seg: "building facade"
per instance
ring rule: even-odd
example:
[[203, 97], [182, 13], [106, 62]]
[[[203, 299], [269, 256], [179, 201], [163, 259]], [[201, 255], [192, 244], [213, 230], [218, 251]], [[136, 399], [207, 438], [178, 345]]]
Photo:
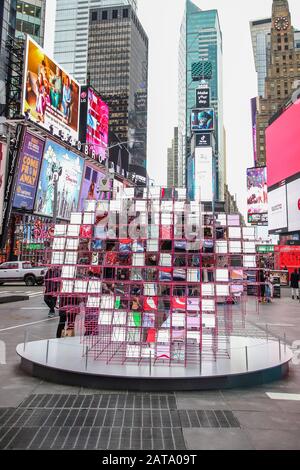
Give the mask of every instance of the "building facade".
[[214, 109], [216, 114], [216, 124], [215, 137], [216, 143], [214, 156], [217, 176], [216, 181], [215, 195], [217, 200], [224, 200], [225, 180], [225, 169], [223, 136], [223, 106], [222, 35], [217, 10], [202, 11], [190, 0], [186, 0], [186, 5], [180, 33], [179, 56], [179, 99], [178, 136], [179, 150], [178, 173], [178, 184], [182, 187], [186, 187], [187, 177], [187, 162], [191, 153], [191, 112], [195, 105], [195, 94], [200, 82], [192, 81], [192, 64], [203, 60], [212, 63], [212, 78], [208, 84], [211, 90], [211, 105]]
[[258, 79], [258, 96], [264, 96], [265, 88], [265, 81], [267, 74], [267, 69], [269, 64], [270, 56], [270, 35], [272, 23], [272, 18], [267, 18], [265, 19], [256, 20], [250, 22], [250, 27], [253, 50], [254, 55], [255, 67], [257, 73]]
[[[130, 176], [138, 183], [145, 184], [147, 175], [147, 110], [148, 88], [148, 38], [136, 14], [135, 8], [129, 5], [124, 6], [90, 9], [90, 16], [88, 51], [88, 81], [94, 88], [100, 92], [102, 97], [109, 104], [111, 135], [116, 134], [122, 142], [127, 142], [127, 147], [130, 153], [129, 170]], [[111, 140], [110, 145], [115, 144]]]
[[172, 140], [172, 144], [170, 148], [168, 149], [167, 158], [167, 184], [168, 188], [177, 187], [178, 187], [178, 127], [174, 127], [174, 136]]
[[54, 55], [57, 62], [66, 70], [73, 75], [75, 79], [84, 85], [87, 81], [87, 64], [90, 8], [96, 8], [107, 7], [115, 5], [123, 6], [130, 5], [136, 12], [137, 8], [137, 0], [57, 0], [56, 15], [55, 34]]
[[25, 35], [28, 34], [39, 44], [43, 47], [44, 43], [45, 18], [46, 6], [46, 0], [27, 0], [25, 1], [17, 0], [16, 9], [16, 26], [15, 37], [19, 39], [25, 39]]
[[5, 115], [7, 96], [7, 90], [6, 86], [8, 71], [8, 53], [6, 49], [6, 42], [9, 37], [13, 38], [15, 34], [16, 22], [16, 0], [4, 0], [0, 2], [0, 68], [0, 116]]
[[[265, 131], [272, 116], [279, 110], [292, 94], [295, 89], [296, 84], [300, 77], [300, 50], [297, 46], [298, 42], [295, 38], [295, 32], [291, 20], [291, 14], [289, 8], [288, 0], [273, 0], [272, 15], [272, 23], [270, 37], [270, 51], [269, 64], [267, 68], [267, 75], [265, 79], [265, 89], [263, 97], [260, 97], [258, 101], [258, 109], [256, 118], [257, 132], [257, 166], [264, 166], [266, 163], [266, 143]], [[296, 38], [299, 38], [297, 33]]]

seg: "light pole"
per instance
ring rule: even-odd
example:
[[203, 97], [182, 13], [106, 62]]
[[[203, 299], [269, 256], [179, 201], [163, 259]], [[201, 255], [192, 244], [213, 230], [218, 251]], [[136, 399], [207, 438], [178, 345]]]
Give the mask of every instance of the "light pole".
[[58, 209], [58, 185], [59, 179], [62, 174], [62, 167], [58, 167], [54, 166], [52, 170], [53, 174], [53, 189], [54, 193], [53, 198], [53, 224], [55, 225], [57, 221]]

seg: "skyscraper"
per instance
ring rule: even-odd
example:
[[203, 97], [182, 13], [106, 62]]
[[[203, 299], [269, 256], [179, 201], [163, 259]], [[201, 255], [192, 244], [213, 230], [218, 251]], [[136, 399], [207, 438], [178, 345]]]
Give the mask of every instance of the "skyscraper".
[[15, 33], [16, 19], [16, 0], [5, 0], [0, 2], [0, 68], [0, 116], [4, 115], [6, 104], [6, 98], [7, 94], [6, 83], [8, 71], [8, 53], [6, 49], [6, 42], [9, 37], [14, 37]]
[[91, 8], [106, 7], [114, 5], [131, 5], [135, 12], [137, 9], [137, 0], [57, 0], [55, 33], [54, 56], [58, 63], [70, 73], [82, 84], [86, 84], [87, 78], [87, 61], [88, 45], [89, 23], [89, 13]]
[[135, 177], [137, 182], [146, 183], [147, 118], [148, 76], [148, 38], [136, 14], [135, 9], [130, 5], [90, 9], [90, 19], [88, 49], [88, 75], [90, 84], [101, 93], [103, 99], [109, 104], [110, 118], [110, 131], [115, 134], [124, 142], [128, 142], [127, 146], [130, 153], [129, 171], [131, 177]]
[[170, 188], [174, 187], [178, 187], [178, 127], [174, 127], [174, 135], [172, 140], [172, 144], [168, 151], [167, 160], [168, 158], [167, 167], [167, 186]]
[[187, 161], [190, 156], [191, 122], [191, 112], [195, 105], [195, 100], [196, 90], [199, 86], [199, 82], [192, 81], [192, 64], [200, 60], [209, 61], [212, 65], [212, 78], [208, 83], [211, 90], [211, 104], [215, 111], [217, 119], [215, 134], [216, 142], [214, 159], [216, 168], [215, 197], [219, 200], [224, 200], [225, 176], [225, 165], [223, 143], [223, 97], [222, 58], [223, 54], [222, 49], [222, 35], [217, 10], [203, 11], [199, 8], [190, 0], [186, 0], [186, 4], [183, 21], [181, 27], [179, 51], [179, 100], [178, 139], [179, 151], [178, 174], [178, 180], [179, 186], [186, 186], [187, 176]]
[[259, 103], [257, 115], [257, 165], [262, 166], [266, 164], [265, 130], [268, 125], [271, 118], [281, 107], [293, 93], [295, 85], [300, 78], [300, 51], [297, 45], [298, 43], [295, 38], [295, 32], [291, 20], [291, 14], [289, 8], [288, 0], [273, 0], [272, 13], [272, 24], [270, 38], [270, 53], [269, 64], [265, 81], [265, 91], [263, 97], [259, 98]]

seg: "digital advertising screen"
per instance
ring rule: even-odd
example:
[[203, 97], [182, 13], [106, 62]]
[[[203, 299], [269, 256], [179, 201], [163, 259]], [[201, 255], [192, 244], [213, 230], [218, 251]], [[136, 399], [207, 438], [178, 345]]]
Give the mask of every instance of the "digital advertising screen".
[[90, 87], [82, 87], [80, 96], [81, 100], [80, 125], [80, 141], [89, 145], [89, 151], [92, 157], [103, 163], [106, 159], [106, 150], [108, 146], [109, 118], [109, 110], [108, 106], [94, 89]]
[[269, 232], [277, 231], [278, 232], [283, 231], [287, 231], [288, 224], [287, 213], [287, 200], [286, 193], [287, 193], [285, 184], [284, 185], [268, 193], [269, 207], [268, 215], [269, 227]]
[[46, 142], [36, 197], [35, 206], [35, 213], [49, 217], [53, 216], [54, 200], [54, 174], [59, 173], [57, 201], [57, 218], [69, 220], [71, 212], [77, 211], [84, 166], [84, 159], [62, 146], [48, 139]]
[[97, 168], [90, 164], [86, 164], [84, 170], [84, 176], [82, 180], [82, 184], [81, 188], [79, 201], [78, 208], [79, 212], [84, 210], [84, 202], [87, 200], [94, 200], [98, 201], [104, 199], [105, 199], [102, 189], [101, 182], [107, 179], [106, 175], [101, 172]]
[[196, 108], [201, 109], [206, 109], [210, 107], [210, 90], [207, 86], [207, 88], [200, 88], [196, 90]]
[[20, 152], [18, 173], [15, 194], [13, 202], [13, 207], [19, 209], [24, 209], [31, 210], [34, 208], [34, 204], [41, 164], [45, 142], [37, 137], [27, 132], [24, 137], [23, 145]]
[[76, 141], [78, 138], [79, 125], [80, 87], [79, 83], [69, 74], [64, 71], [54, 60], [50, 58], [38, 44], [29, 37], [27, 37], [24, 84], [22, 108], [22, 114], [27, 115], [29, 119], [43, 127], [50, 132], [52, 130], [54, 135], [61, 133], [66, 137], [70, 136]]
[[205, 131], [213, 131], [215, 126], [215, 117], [214, 110], [210, 108], [208, 109], [196, 109], [192, 110], [191, 117], [191, 130], [194, 132]]
[[266, 129], [266, 149], [268, 173], [268, 188], [290, 177], [300, 173], [300, 141], [299, 137], [300, 133], [300, 102], [298, 101], [289, 108]]
[[300, 231], [300, 177], [287, 185], [287, 193], [288, 215], [288, 232]]
[[261, 223], [263, 218], [257, 216], [266, 216], [268, 212], [268, 198], [267, 175], [267, 167], [258, 167], [254, 168], [247, 169], [247, 195], [248, 217], [248, 223], [252, 223], [254, 225]]
[[188, 196], [191, 201], [194, 201], [195, 199], [195, 162], [194, 158], [190, 157], [188, 160], [187, 164], [188, 174]]
[[213, 200], [213, 151], [211, 147], [205, 148], [196, 148], [195, 153], [195, 195], [196, 201], [200, 200], [204, 202], [209, 202]]

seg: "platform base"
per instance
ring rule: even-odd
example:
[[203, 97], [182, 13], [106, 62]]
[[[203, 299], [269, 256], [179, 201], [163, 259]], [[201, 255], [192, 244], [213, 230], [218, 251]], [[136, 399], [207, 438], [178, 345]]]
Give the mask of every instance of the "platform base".
[[191, 365], [187, 367], [162, 365], [158, 363], [154, 364], [138, 365], [126, 363], [122, 365], [107, 364], [82, 355], [83, 348], [79, 338], [68, 338], [56, 340], [41, 341], [18, 345], [17, 352], [21, 359], [21, 367], [29, 374], [44, 380], [60, 384], [78, 386], [96, 389], [146, 391], [181, 391], [227, 389], [256, 386], [282, 379], [287, 375], [289, 368], [289, 363], [293, 356], [292, 351], [286, 346], [281, 344], [275, 340], [266, 341], [261, 339], [242, 337], [231, 337], [229, 356], [210, 360], [204, 359], [202, 363]]

